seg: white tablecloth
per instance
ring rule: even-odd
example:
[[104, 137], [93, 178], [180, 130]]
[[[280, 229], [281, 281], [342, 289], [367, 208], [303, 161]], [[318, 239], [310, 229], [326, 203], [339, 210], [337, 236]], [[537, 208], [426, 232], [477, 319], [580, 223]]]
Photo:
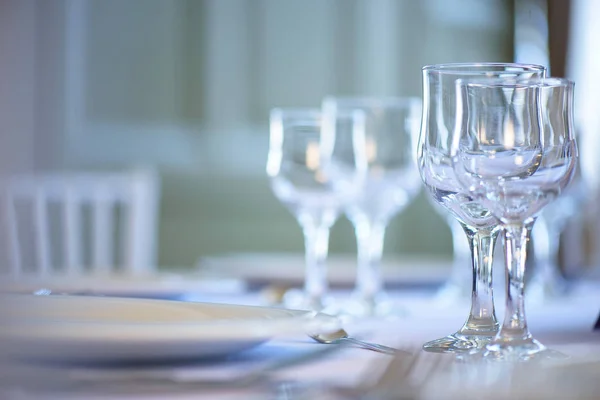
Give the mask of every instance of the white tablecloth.
[[[399, 309], [404, 311], [395, 319], [365, 319], [349, 321], [345, 329], [355, 337], [399, 348], [418, 349], [422, 343], [451, 333], [459, 328], [466, 318], [469, 307], [468, 301], [453, 302], [443, 305], [432, 301], [432, 292], [405, 291], [391, 293], [392, 298]], [[584, 357], [600, 360], [600, 332], [592, 332], [592, 328], [600, 310], [600, 288], [596, 285], [583, 285], [569, 297], [527, 306], [527, 316], [531, 332], [540, 340], [551, 347], [572, 356], [574, 360]], [[20, 400], [33, 398], [64, 399], [164, 399], [291, 398], [284, 385], [276, 390], [267, 392], [256, 388], [225, 389], [213, 390], [186, 384], [166, 383], [158, 385], [149, 380], [118, 387], [107, 384], [84, 385], [78, 384], [39, 389], [34, 383], [36, 376], [32, 376], [21, 385], [16, 385], [3, 392], [3, 398]], [[390, 361], [392, 357], [357, 348], [344, 348], [338, 352], [306, 364], [281, 370], [272, 374], [271, 379], [275, 381], [301, 382], [306, 385], [324, 384], [339, 387], [354, 387], [376, 381]], [[208, 364], [153, 366], [154, 371], [159, 370], [165, 373], [187, 374], [198, 379], [217, 376], [227, 378], [275, 361], [282, 357], [313, 350], [321, 345], [302, 335], [292, 337], [278, 338], [227, 362], [216, 362]], [[261, 304], [262, 298], [256, 293], [233, 295], [201, 295], [190, 297], [188, 301], [210, 301], [241, 304]], [[502, 320], [503, 306], [498, 306], [498, 318]], [[129, 369], [143, 369], [149, 366], [133, 365]], [[347, 294], [338, 292], [336, 297], [341, 300]], [[72, 366], [60, 366], [67, 372]]]

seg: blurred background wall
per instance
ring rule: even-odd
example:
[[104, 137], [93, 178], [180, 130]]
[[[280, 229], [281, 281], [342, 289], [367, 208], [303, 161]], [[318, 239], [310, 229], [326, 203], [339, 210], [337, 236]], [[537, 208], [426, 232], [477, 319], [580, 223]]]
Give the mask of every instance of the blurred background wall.
[[[159, 265], [192, 266], [199, 256], [228, 252], [265, 251], [302, 251], [302, 236], [295, 220], [271, 194], [264, 170], [268, 143], [267, 117], [269, 109], [276, 106], [318, 106], [325, 95], [421, 95], [421, 66], [431, 63], [469, 61], [514, 61], [515, 1], [506, 0], [45, 0], [0, 0], [0, 172], [61, 170], [120, 169], [147, 165], [158, 169], [162, 179], [159, 244]], [[385, 254], [430, 254], [451, 257], [450, 233], [443, 220], [435, 214], [423, 195], [390, 225]], [[348, 222], [340, 220], [331, 234], [331, 252], [354, 252], [354, 235]]]

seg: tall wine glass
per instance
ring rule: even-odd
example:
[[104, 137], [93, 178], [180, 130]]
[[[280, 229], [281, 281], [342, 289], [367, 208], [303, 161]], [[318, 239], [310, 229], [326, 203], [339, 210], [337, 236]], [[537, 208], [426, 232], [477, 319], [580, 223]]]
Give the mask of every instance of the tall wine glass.
[[456, 176], [464, 189], [485, 206], [500, 222], [503, 228], [505, 244], [505, 258], [507, 270], [505, 319], [496, 337], [486, 345], [481, 354], [485, 359], [522, 360], [544, 357], [549, 354], [544, 346], [532, 337], [526, 322], [524, 306], [524, 280], [526, 256], [530, 230], [538, 214], [563, 192], [574, 176], [577, 157], [577, 149], [573, 129], [572, 109], [573, 83], [565, 79], [549, 78], [511, 81], [504, 80], [457, 81], [456, 124], [452, 142], [452, 163]]
[[493, 251], [499, 228], [497, 219], [457, 181], [451, 162], [451, 147], [452, 135], [456, 122], [456, 79], [512, 79], [516, 77], [537, 77], [544, 76], [546, 70], [542, 66], [518, 64], [494, 63], [477, 63], [475, 64], [446, 64], [427, 66], [423, 68], [423, 114], [418, 153], [418, 163], [422, 179], [434, 200], [454, 215], [464, 229], [470, 246], [473, 275], [470, 313], [464, 325], [455, 333], [427, 343], [423, 346], [424, 350], [436, 352], [463, 352], [482, 347], [493, 338], [498, 329], [498, 323], [495, 315], [492, 286], [492, 271]]
[[421, 110], [421, 100], [417, 98], [387, 97], [329, 97], [323, 100], [323, 117], [335, 119], [347, 112], [359, 111], [364, 118], [365, 138], [363, 153], [366, 158], [367, 169], [359, 195], [345, 204], [344, 212], [355, 228], [357, 244], [357, 270], [354, 296], [342, 312], [353, 315], [384, 315], [392, 313], [391, 303], [387, 301], [382, 288], [383, 282], [380, 269], [386, 228], [390, 220], [408, 205], [420, 190], [421, 185], [415, 158], [419, 119]]
[[[289, 291], [284, 297], [284, 304], [291, 308], [319, 310], [324, 309], [328, 287], [326, 261], [328, 253], [329, 232], [338, 217], [344, 202], [355, 195], [359, 177], [360, 168], [353, 168], [352, 172], [344, 175], [345, 181], [331, 178], [336, 175], [330, 164], [323, 161], [329, 159], [336, 149], [336, 139], [323, 135], [323, 118], [319, 109], [273, 109], [270, 114], [270, 144], [267, 165], [267, 171], [274, 194], [292, 213], [297, 219], [303, 231], [305, 240], [305, 283], [303, 292]], [[346, 123], [340, 124], [340, 139], [346, 136], [360, 140], [363, 125], [358, 114], [347, 114], [338, 118]], [[355, 157], [353, 166], [359, 165], [361, 158]]]

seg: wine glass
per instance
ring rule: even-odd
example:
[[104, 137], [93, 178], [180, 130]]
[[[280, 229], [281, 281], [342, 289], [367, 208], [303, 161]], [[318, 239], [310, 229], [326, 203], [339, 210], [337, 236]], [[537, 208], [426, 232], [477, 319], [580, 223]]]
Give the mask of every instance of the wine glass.
[[442, 64], [423, 67], [423, 114], [418, 152], [418, 164], [422, 179], [434, 200], [453, 214], [461, 225], [467, 237], [471, 253], [471, 261], [473, 274], [470, 312], [466, 322], [457, 332], [424, 344], [424, 350], [435, 352], [463, 352], [482, 347], [494, 337], [498, 329], [498, 323], [495, 315], [492, 286], [492, 267], [494, 246], [500, 228], [497, 219], [457, 181], [451, 162], [451, 141], [456, 122], [456, 79], [512, 79], [516, 77], [540, 77], [545, 75], [545, 67], [533, 65], [502, 63], [467, 63], [465, 64]]
[[329, 232], [339, 215], [344, 203], [355, 195], [360, 179], [360, 157], [354, 157], [352, 172], [344, 174], [345, 180], [337, 179], [333, 165], [344, 165], [323, 161], [338, 153], [336, 143], [343, 143], [342, 139], [349, 137], [360, 143], [363, 125], [360, 116], [355, 113], [347, 114], [338, 117], [340, 124], [339, 140], [327, 135], [323, 135], [323, 119], [320, 109], [277, 109], [272, 110], [270, 114], [270, 144], [266, 169], [275, 196], [288, 208], [298, 221], [303, 231], [305, 240], [305, 282], [303, 292], [289, 291], [284, 296], [283, 302], [287, 307], [301, 309], [322, 310], [327, 303], [326, 295], [328, 288], [326, 260], [328, 254]]
[[577, 157], [577, 148], [574, 135], [572, 113], [573, 83], [565, 79], [547, 77], [546, 79], [508, 80], [457, 81], [456, 122], [451, 149], [453, 169], [463, 188], [479, 201], [499, 220], [503, 228], [507, 274], [505, 319], [496, 337], [484, 347], [480, 354], [484, 359], [499, 360], [524, 360], [543, 358], [551, 354], [543, 345], [533, 338], [527, 327], [524, 306], [524, 280], [526, 256], [530, 230], [538, 214], [564, 191], [574, 176]]
[[420, 190], [421, 185], [415, 158], [419, 118], [421, 110], [421, 100], [417, 98], [389, 97], [326, 97], [322, 106], [325, 118], [335, 119], [340, 115], [354, 110], [360, 112], [364, 119], [365, 135], [363, 153], [366, 159], [366, 172], [359, 195], [346, 203], [344, 212], [355, 228], [357, 244], [357, 270], [354, 294], [342, 312], [356, 316], [387, 315], [393, 313], [392, 304], [387, 299], [383, 290], [383, 281], [380, 269], [386, 228], [390, 220], [408, 205]]

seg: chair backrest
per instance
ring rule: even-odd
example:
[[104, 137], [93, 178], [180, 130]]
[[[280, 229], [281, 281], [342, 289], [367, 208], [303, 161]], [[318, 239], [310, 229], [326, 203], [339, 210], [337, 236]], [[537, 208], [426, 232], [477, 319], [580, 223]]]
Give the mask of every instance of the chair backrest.
[[0, 237], [4, 256], [0, 268], [12, 275], [42, 275], [125, 272], [140, 272], [156, 268], [156, 239], [159, 196], [159, 176], [152, 170], [134, 170], [120, 173], [91, 172], [87, 173], [63, 173], [10, 177], [0, 182], [0, 214], [2, 225]]

